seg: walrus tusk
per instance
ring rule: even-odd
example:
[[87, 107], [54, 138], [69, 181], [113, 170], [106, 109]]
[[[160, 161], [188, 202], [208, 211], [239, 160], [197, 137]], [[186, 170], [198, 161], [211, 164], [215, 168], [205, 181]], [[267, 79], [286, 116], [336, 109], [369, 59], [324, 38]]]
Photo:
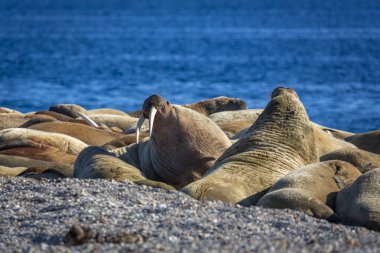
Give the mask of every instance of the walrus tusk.
[[150, 109], [149, 116], [149, 137], [151, 137], [153, 129], [153, 127], [155, 116], [157, 112], [157, 110], [153, 105]]
[[142, 115], [141, 115], [137, 123], [136, 128], [136, 143], [139, 143], [139, 139], [140, 129], [142, 125], [145, 120], [144, 116]]
[[83, 120], [89, 125], [96, 128], [99, 128], [99, 125], [87, 116], [83, 114], [80, 112], [78, 112], [78, 113]]

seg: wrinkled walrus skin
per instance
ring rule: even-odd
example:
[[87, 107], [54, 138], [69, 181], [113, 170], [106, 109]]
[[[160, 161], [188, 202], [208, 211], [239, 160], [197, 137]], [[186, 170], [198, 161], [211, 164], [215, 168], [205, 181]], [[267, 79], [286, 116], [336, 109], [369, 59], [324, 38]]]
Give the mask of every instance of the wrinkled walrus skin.
[[275, 183], [270, 189], [259, 201], [257, 205], [269, 208], [287, 208], [304, 212], [309, 215], [318, 218], [326, 219], [330, 221], [334, 221], [338, 220], [338, 216], [334, 212], [336, 196], [339, 191], [343, 188], [350, 185], [354, 181], [361, 175], [360, 171], [355, 167], [347, 162], [336, 160], [311, 164], [294, 171]]
[[[232, 144], [224, 133], [213, 121], [197, 112], [181, 106], [173, 105], [158, 95], [153, 95], [146, 99], [143, 105], [143, 117], [149, 119], [152, 123], [151, 136], [149, 140], [144, 140], [137, 144], [133, 144], [126, 148], [114, 151], [116, 155], [125, 161], [139, 168], [148, 179], [162, 181], [179, 189], [188, 184], [200, 178], [202, 174], [212, 166], [217, 158]], [[153, 107], [157, 111], [154, 116], [150, 115]]]
[[289, 173], [301, 167], [318, 161], [313, 130], [303, 105], [294, 90], [280, 87], [273, 91], [271, 100], [263, 112], [249, 130], [249, 133], [227, 149], [210, 170], [206, 172], [203, 178], [183, 188], [182, 191], [196, 199], [203, 200], [220, 200], [225, 202], [236, 203], [247, 206], [255, 205], [258, 201], [273, 184]]

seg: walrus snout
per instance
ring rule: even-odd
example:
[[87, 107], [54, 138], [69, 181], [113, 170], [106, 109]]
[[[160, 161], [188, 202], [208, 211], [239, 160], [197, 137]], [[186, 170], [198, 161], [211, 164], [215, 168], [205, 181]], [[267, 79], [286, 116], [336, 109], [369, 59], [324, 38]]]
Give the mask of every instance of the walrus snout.
[[166, 110], [166, 108], [164, 108], [170, 104], [168, 101], [167, 101], [161, 96], [157, 94], [153, 95], [152, 95], [145, 100], [143, 104], [142, 111], [142, 115], [147, 119], [149, 119], [149, 114], [152, 107], [155, 107], [160, 113], [164, 113]]
[[153, 129], [155, 117], [157, 112], [161, 113], [159, 114], [164, 114], [168, 112], [168, 106], [170, 106], [170, 103], [164, 99], [164, 98], [159, 95], [151, 95], [151, 96], [147, 98], [144, 102], [142, 109], [142, 114], [139, 119], [137, 124], [136, 139], [137, 144], [139, 141], [139, 135], [140, 129], [145, 119], [149, 119], [149, 138], [150, 136], [151, 138]]

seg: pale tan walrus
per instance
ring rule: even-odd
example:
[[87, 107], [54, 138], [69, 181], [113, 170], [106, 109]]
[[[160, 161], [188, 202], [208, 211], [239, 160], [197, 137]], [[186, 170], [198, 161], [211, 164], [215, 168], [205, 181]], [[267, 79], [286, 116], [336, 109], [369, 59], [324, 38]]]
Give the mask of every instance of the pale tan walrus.
[[271, 100], [263, 112], [249, 130], [249, 134], [246, 135], [224, 152], [211, 169], [206, 172], [203, 178], [183, 188], [182, 191], [196, 199], [203, 200], [220, 200], [225, 202], [236, 203], [248, 206], [256, 204], [259, 200], [272, 185], [287, 174], [301, 167], [318, 161], [313, 130], [305, 110], [302, 104], [294, 90], [280, 87], [273, 91]]
[[8, 128], [0, 131], [0, 144], [5, 145], [9, 143], [19, 142], [25, 140], [29, 140], [39, 144], [43, 144], [54, 147], [63, 152], [73, 155], [77, 155], [88, 145], [83, 142], [77, 139], [67, 135], [56, 133], [49, 133], [42, 131], [30, 129], [18, 128]]
[[144, 176], [151, 180], [162, 181], [173, 186], [178, 189], [200, 178], [203, 173], [210, 168], [218, 157], [232, 144], [224, 133], [215, 123], [205, 116], [184, 107], [171, 104], [159, 95], [152, 95], [143, 103], [143, 114], [137, 125], [139, 129], [145, 118], [149, 119], [150, 133], [150, 139], [145, 139], [141, 142], [137, 144], [133, 144], [128, 147], [114, 151], [117, 156], [141, 170]]
[[366, 173], [361, 176], [350, 186], [344, 189], [339, 192], [336, 201], [336, 212], [342, 221], [351, 224], [359, 224], [375, 230], [380, 231], [380, 168], [376, 168]]
[[269, 208], [287, 208], [304, 212], [308, 215], [333, 221], [339, 220], [337, 216], [334, 212], [336, 196], [339, 191], [350, 184], [361, 175], [360, 171], [355, 167], [348, 163], [338, 160], [334, 160], [320, 163], [311, 164], [294, 171], [278, 181], [270, 189], [259, 201], [257, 205]]

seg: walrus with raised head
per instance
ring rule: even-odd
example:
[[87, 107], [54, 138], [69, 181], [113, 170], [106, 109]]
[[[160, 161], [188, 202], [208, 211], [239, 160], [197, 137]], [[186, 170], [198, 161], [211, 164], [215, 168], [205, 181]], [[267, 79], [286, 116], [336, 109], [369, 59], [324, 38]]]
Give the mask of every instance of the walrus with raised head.
[[308, 164], [317, 162], [318, 159], [313, 131], [308, 117], [302, 103], [293, 89], [279, 87], [273, 91], [271, 100], [263, 112], [251, 127], [246, 135], [226, 150], [223, 154], [205, 174], [203, 178], [184, 187], [182, 191], [196, 199], [203, 200], [218, 200], [245, 205], [255, 204], [274, 183], [292, 171]]
[[[185, 108], [181, 106], [173, 105], [159, 95], [153, 95], [146, 99], [143, 105], [142, 114], [137, 125], [137, 143], [120, 149], [114, 150], [115, 155], [126, 162], [140, 169], [144, 176], [148, 179], [164, 182], [178, 189], [196, 180], [200, 179], [202, 174], [212, 166], [215, 161], [231, 144], [231, 142], [221, 129], [211, 120], [195, 111]], [[149, 119], [149, 133], [150, 137], [139, 142], [139, 130], [145, 119]]]

